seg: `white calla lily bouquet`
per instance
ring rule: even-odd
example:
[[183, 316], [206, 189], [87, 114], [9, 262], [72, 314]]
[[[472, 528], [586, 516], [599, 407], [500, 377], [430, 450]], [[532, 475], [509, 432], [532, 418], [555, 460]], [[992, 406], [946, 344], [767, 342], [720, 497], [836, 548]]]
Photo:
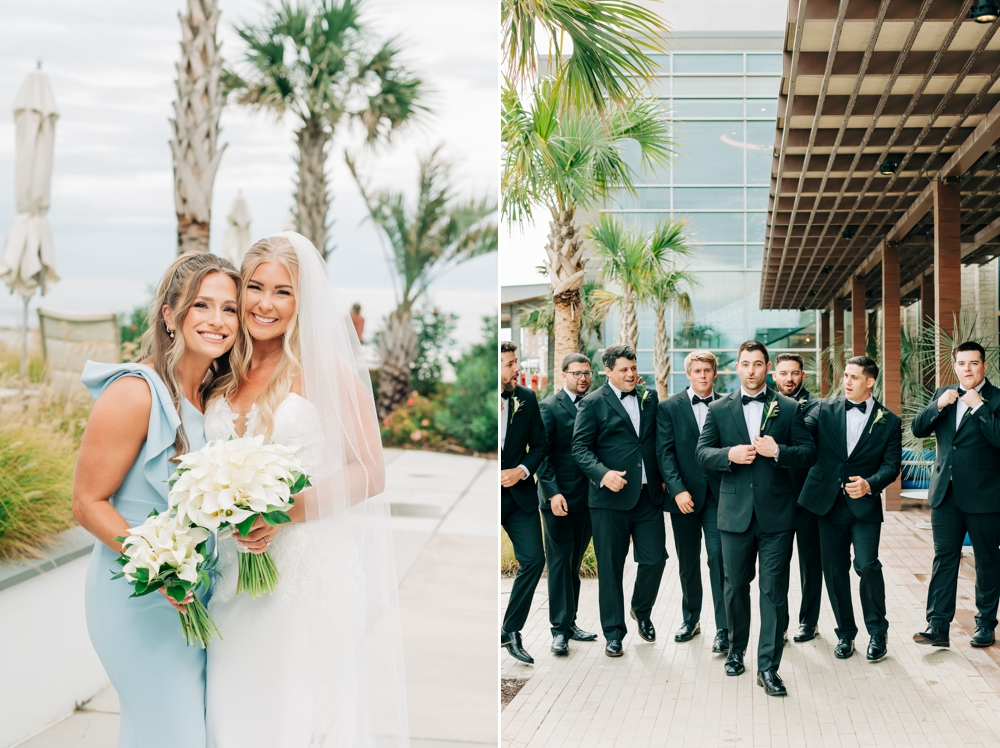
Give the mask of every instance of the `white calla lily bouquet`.
[[[234, 527], [243, 538], [247, 536], [258, 517], [273, 526], [291, 521], [287, 512], [295, 503], [294, 496], [311, 485], [296, 456], [297, 448], [265, 443], [263, 435], [212, 442], [202, 449], [181, 456], [176, 471], [169, 481], [169, 504], [181, 520], [213, 532]], [[237, 594], [247, 590], [253, 599], [274, 592], [280, 574], [269, 554], [240, 553]]]
[[166, 595], [181, 604], [190, 593], [193, 598], [179, 614], [183, 632], [188, 645], [206, 648], [213, 637], [221, 635], [204, 605], [193, 592], [203, 582], [207, 588], [209, 581], [205, 565], [207, 556], [206, 547], [210, 534], [209, 530], [184, 523], [174, 514], [159, 514], [155, 509], [143, 524], [129, 529], [129, 535], [115, 538], [124, 548], [117, 561], [123, 568], [113, 579], [124, 577], [136, 588], [131, 597], [140, 597], [165, 587]]

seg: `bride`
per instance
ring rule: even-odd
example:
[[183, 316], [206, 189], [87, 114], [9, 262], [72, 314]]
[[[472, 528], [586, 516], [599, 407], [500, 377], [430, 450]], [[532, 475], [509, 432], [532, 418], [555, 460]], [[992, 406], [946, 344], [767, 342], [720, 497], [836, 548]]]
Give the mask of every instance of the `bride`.
[[[304, 236], [288, 231], [259, 241], [246, 254], [242, 268], [241, 334], [230, 356], [235, 379], [205, 407], [205, 436], [209, 440], [262, 435], [266, 441], [300, 448], [298, 455], [313, 485], [296, 497], [289, 524], [273, 527], [259, 521], [245, 537], [222, 537], [209, 610], [225, 639], [208, 647], [207, 682], [208, 748], [271, 748], [408, 746], [395, 572], [387, 501], [383, 498], [384, 462], [368, 371], [355, 332], [336, 308], [320, 254]], [[239, 553], [269, 552], [281, 576], [274, 594], [255, 599], [236, 593]]]

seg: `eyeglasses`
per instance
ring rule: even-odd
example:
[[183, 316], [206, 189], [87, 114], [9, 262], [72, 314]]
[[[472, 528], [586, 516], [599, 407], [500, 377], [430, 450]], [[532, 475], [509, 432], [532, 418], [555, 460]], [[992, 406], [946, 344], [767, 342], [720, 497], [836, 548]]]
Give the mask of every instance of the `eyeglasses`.
[[571, 372], [564, 372], [564, 374], [572, 377], [577, 380], [583, 378], [592, 378], [594, 372], [590, 371], [573, 371]]

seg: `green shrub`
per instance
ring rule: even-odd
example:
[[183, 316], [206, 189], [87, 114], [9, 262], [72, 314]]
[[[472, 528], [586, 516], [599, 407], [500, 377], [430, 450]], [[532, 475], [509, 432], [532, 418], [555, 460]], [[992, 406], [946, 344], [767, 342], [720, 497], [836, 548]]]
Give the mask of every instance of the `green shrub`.
[[413, 391], [405, 402], [382, 421], [381, 432], [383, 445], [390, 447], [428, 449], [440, 449], [446, 438], [437, 428], [435, 424], [440, 414], [442, 406], [439, 400], [433, 400]]
[[148, 305], [135, 307], [127, 319], [120, 327], [120, 333], [122, 352], [123, 361], [133, 361], [141, 345], [141, 338], [148, 326], [147, 317]]
[[496, 452], [498, 447], [497, 434], [497, 384], [499, 376], [498, 365], [498, 325], [496, 317], [484, 317], [484, 342], [474, 345], [459, 358], [451, 362], [456, 374], [456, 381], [444, 399], [444, 408], [438, 418], [439, 429], [445, 434], [452, 437], [462, 444], [477, 452]]
[[453, 334], [457, 324], [457, 316], [434, 309], [422, 313], [413, 319], [414, 328], [417, 335], [417, 355], [411, 367], [411, 384], [413, 389], [422, 395], [431, 396], [441, 391], [443, 370], [447, 352], [454, 344]]

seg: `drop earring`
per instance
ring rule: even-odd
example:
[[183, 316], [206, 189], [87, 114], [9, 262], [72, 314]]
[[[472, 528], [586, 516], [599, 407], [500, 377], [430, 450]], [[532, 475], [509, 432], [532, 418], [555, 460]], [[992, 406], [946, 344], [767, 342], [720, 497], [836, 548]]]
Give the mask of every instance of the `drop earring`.
[[168, 329], [168, 334], [171, 340], [173, 340], [175, 336], [173, 330]]

